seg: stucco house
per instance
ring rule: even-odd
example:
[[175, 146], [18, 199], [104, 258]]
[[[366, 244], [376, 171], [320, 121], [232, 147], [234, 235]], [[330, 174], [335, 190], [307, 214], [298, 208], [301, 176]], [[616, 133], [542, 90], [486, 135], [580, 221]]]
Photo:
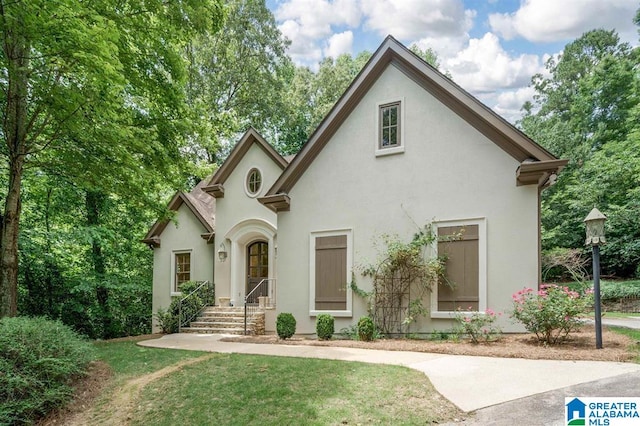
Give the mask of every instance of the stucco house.
[[[247, 294], [261, 282], [260, 295], [269, 297], [270, 309], [266, 310], [266, 331], [274, 331], [276, 314], [289, 311], [296, 317], [298, 333], [314, 333], [317, 314], [330, 312], [336, 319], [336, 330], [355, 324], [367, 311], [367, 305], [348, 285], [355, 276], [359, 287], [366, 289], [372, 283], [358, 273], [358, 268], [380, 255], [375, 243], [382, 234], [392, 234], [409, 241], [419, 225], [431, 223], [438, 235], [448, 235], [465, 228], [464, 236], [448, 246], [447, 274], [459, 284], [453, 289], [437, 286], [428, 297], [429, 314], [413, 327], [418, 333], [450, 329], [452, 313], [458, 307], [506, 312], [510, 307], [512, 294], [525, 286], [537, 286], [540, 268], [540, 194], [566, 165], [413, 53], [393, 38], [388, 36], [295, 158], [284, 159], [253, 129], [248, 130], [213, 177], [201, 183], [189, 194], [178, 193], [169, 206], [177, 212], [175, 222], [156, 223], [143, 240], [154, 248], [154, 310], [167, 305], [178, 288], [187, 253], [191, 280], [213, 280], [218, 300], [240, 306]], [[502, 327], [508, 331], [513, 325], [505, 320]], [[443, 249], [436, 243], [432, 255]]]

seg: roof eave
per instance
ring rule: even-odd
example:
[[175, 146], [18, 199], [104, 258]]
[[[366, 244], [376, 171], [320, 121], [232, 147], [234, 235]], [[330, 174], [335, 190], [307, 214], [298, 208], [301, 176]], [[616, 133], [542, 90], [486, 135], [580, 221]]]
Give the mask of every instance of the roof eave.
[[520, 164], [520, 165], [516, 171], [516, 182], [517, 186], [531, 185], [534, 184], [541, 188], [545, 188], [553, 184], [558, 175], [564, 167], [568, 164], [568, 160], [564, 159], [554, 159], [556, 160], [538, 161], [526, 161]]
[[286, 194], [277, 194], [258, 198], [258, 201], [266, 207], [274, 211], [274, 212], [289, 211], [290, 209], [290, 197]]

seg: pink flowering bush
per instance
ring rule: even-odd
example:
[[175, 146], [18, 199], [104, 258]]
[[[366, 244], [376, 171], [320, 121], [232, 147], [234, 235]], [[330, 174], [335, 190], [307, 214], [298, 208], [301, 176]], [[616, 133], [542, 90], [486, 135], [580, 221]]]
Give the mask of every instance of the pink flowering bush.
[[498, 315], [493, 310], [489, 309], [484, 312], [472, 311], [472, 307], [469, 307], [467, 311], [457, 310], [455, 315], [456, 325], [454, 332], [458, 337], [467, 336], [476, 344], [482, 341], [486, 342], [498, 340], [502, 332], [500, 328], [494, 324]]
[[512, 295], [514, 309], [511, 317], [522, 323], [528, 331], [535, 334], [539, 340], [548, 344], [553, 344], [563, 341], [570, 333], [579, 329], [582, 325], [580, 316], [591, 309], [593, 302], [592, 294], [588, 291], [583, 294], [573, 291], [568, 288], [551, 284], [542, 284], [539, 291], [527, 287]]

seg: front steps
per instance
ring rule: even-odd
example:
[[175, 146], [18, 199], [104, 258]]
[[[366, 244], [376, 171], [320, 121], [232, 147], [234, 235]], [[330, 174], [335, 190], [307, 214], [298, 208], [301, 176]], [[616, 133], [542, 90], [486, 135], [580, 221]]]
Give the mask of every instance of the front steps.
[[[244, 307], [206, 307], [195, 320], [191, 322], [189, 327], [182, 327], [180, 332], [189, 333], [228, 334], [233, 334], [244, 335]], [[265, 334], [265, 316], [264, 312], [259, 310], [247, 318], [247, 334], [253, 334], [258, 335]]]

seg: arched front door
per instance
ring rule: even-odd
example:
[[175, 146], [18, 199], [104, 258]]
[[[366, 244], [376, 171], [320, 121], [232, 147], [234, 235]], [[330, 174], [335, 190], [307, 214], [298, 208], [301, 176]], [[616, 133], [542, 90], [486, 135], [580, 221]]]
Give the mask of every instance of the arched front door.
[[261, 287], [253, 293], [251, 293], [262, 281], [268, 279], [269, 274], [268, 267], [269, 262], [268, 247], [268, 243], [263, 241], [258, 241], [250, 244], [247, 248], [247, 276], [246, 295], [250, 297], [246, 301], [252, 303], [258, 303], [258, 296], [268, 296], [268, 282], [265, 282]]

